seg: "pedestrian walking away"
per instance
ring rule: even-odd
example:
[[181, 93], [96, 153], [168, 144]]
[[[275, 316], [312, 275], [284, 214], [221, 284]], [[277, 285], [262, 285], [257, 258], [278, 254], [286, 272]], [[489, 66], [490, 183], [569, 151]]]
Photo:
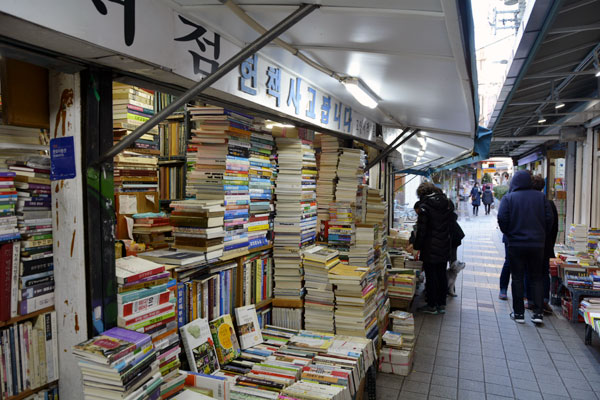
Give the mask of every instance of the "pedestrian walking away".
[[456, 221], [454, 211], [454, 205], [436, 186], [429, 182], [424, 182], [417, 188], [417, 194], [420, 199], [414, 248], [419, 251], [425, 274], [425, 288], [427, 295], [427, 305], [418, 310], [430, 314], [441, 314], [445, 313], [446, 300], [448, 285], [446, 273], [446, 267], [452, 251], [452, 241], [451, 236], [452, 224]]
[[482, 201], [484, 205], [485, 215], [489, 215], [490, 214], [491, 206], [494, 202], [494, 198], [493, 193], [490, 186], [486, 185], [483, 192], [482, 197]]
[[470, 196], [472, 202], [473, 210], [473, 215], [476, 216], [478, 215], [478, 209], [481, 203], [481, 191], [478, 185], [478, 182], [475, 182], [474, 186], [471, 191]]
[[516, 172], [510, 184], [510, 191], [502, 199], [498, 213], [498, 225], [508, 241], [508, 250], [512, 280], [513, 312], [511, 316], [516, 322], [524, 323], [524, 275], [526, 271], [529, 280], [528, 297], [529, 302], [533, 301], [533, 311], [532, 322], [538, 324], [543, 322], [543, 290], [542, 273], [547, 232], [552, 223], [552, 217], [550, 209], [544, 195], [532, 188], [532, 178], [529, 171], [522, 170]]

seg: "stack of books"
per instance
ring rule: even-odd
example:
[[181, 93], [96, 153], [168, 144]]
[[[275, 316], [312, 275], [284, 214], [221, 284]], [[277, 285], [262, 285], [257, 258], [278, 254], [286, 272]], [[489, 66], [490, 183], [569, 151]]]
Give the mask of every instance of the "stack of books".
[[[52, 311], [39, 315], [34, 319], [12, 325], [0, 331], [0, 362], [2, 372], [0, 381], [1, 385], [0, 397], [4, 399], [13, 397], [24, 391], [37, 388], [51, 382], [56, 382], [59, 377], [58, 358], [58, 346], [56, 313]], [[17, 398], [24, 398], [22, 395]]]
[[[148, 120], [155, 114], [154, 93], [152, 91], [130, 85], [113, 82], [113, 127], [114, 141], [117, 142], [129, 134]], [[158, 156], [160, 153], [158, 135], [159, 137], [159, 131], [158, 127], [154, 127], [147, 133], [143, 135], [130, 146], [130, 150], [143, 154]], [[116, 176], [116, 167], [115, 169], [115, 178]]]
[[168, 117], [165, 123], [159, 125], [160, 138], [159, 179], [159, 191], [161, 200], [175, 200], [185, 198], [185, 183], [184, 179], [187, 169], [186, 161], [187, 141], [184, 117], [183, 113], [177, 113]]
[[[19, 229], [17, 227], [16, 206], [19, 198], [17, 190], [15, 186], [15, 172], [11, 171], [0, 172], [0, 197], [1, 201], [0, 206], [0, 243], [14, 241], [20, 239]], [[42, 193], [33, 193], [34, 197], [30, 197], [32, 193], [23, 191], [21, 195], [21, 201], [34, 200], [50, 198], [50, 193]]]
[[31, 156], [22, 161], [16, 162], [8, 167], [16, 174], [15, 181], [19, 199], [16, 206], [18, 227], [21, 238], [20, 248], [21, 252], [19, 274], [19, 281], [13, 281], [13, 287], [19, 287], [20, 296], [17, 311], [18, 315], [25, 315], [54, 305], [53, 245], [50, 185], [50, 158], [43, 156]]
[[589, 254], [593, 254], [598, 248], [598, 243], [600, 240], [600, 229], [598, 228], [589, 228], [588, 233], [588, 237], [587, 250]]
[[396, 310], [389, 314], [389, 316], [392, 321], [392, 331], [398, 333], [402, 335], [402, 349], [407, 350], [411, 350], [414, 348], [415, 340], [414, 323], [414, 319], [413, 314], [405, 311]]
[[273, 325], [284, 328], [289, 329], [298, 330], [302, 328], [303, 316], [303, 308], [294, 308], [272, 307], [272, 321]]
[[332, 285], [329, 281], [328, 276], [328, 271], [339, 263], [338, 251], [318, 246], [305, 250], [303, 260], [306, 296], [305, 297], [305, 311], [304, 322], [305, 329], [329, 333], [335, 333], [334, 313], [335, 299]]
[[173, 225], [174, 247], [178, 249], [204, 253], [207, 260], [217, 259], [223, 255], [223, 240], [225, 233], [223, 225], [224, 221], [225, 209], [221, 200], [183, 200], [181, 201], [170, 202], [170, 206], [173, 210], [169, 216], [170, 224]]
[[357, 191], [364, 178], [365, 156], [363, 151], [359, 149], [342, 148], [339, 156], [339, 160], [337, 170], [337, 174], [338, 180], [336, 186], [335, 198], [337, 202], [341, 202], [356, 203]]
[[85, 398], [114, 399], [155, 399], [159, 398], [162, 385], [164, 381], [161, 375], [157, 355], [149, 335], [116, 327], [109, 330], [98, 336], [74, 346], [72, 352], [78, 361], [83, 380], [84, 394]]
[[584, 224], [571, 224], [568, 232], [567, 239], [567, 245], [573, 248], [574, 251], [579, 252], [587, 252], [588, 232], [588, 226]]
[[372, 283], [368, 281], [368, 274], [364, 267], [355, 267], [341, 263], [329, 270], [329, 281], [335, 285], [335, 296], [336, 306], [335, 315], [336, 333], [346, 335], [364, 337], [371, 339], [378, 334], [376, 307], [376, 288]]
[[302, 245], [302, 228], [303, 218], [302, 214], [304, 210], [302, 188], [302, 144], [301, 139], [276, 137], [278, 167], [275, 192], [276, 196], [276, 215], [274, 221], [274, 248], [273, 252], [274, 262], [274, 299], [296, 302], [296, 308], [302, 308], [303, 286], [303, 271], [301, 267], [302, 259], [300, 252]]
[[169, 272], [165, 271], [165, 266], [151, 261], [133, 256], [116, 259], [116, 274], [118, 286], [118, 314], [117, 323], [119, 327], [148, 335], [155, 351], [160, 375], [164, 377], [164, 381], [169, 381], [178, 375], [180, 363], [178, 356], [181, 351], [179, 344], [179, 337], [177, 331], [176, 300], [175, 292], [176, 288], [175, 282], [169, 279]]
[[317, 166], [312, 142], [302, 139], [302, 192], [302, 221], [300, 225], [302, 230], [301, 243], [301, 247], [306, 247], [314, 244], [316, 238], [317, 216], [316, 187]]
[[224, 221], [225, 236], [223, 253], [223, 257], [232, 257], [248, 252], [248, 224], [250, 197], [249, 193], [250, 147], [250, 127], [253, 121], [250, 117], [218, 107], [190, 107], [191, 119], [196, 125], [196, 129], [192, 129], [193, 136], [191, 142], [197, 144], [198, 152], [196, 166], [190, 177], [191, 184], [195, 186], [197, 199], [216, 199], [223, 200], [226, 209]]
[[[155, 155], [142, 153], [135, 149], [128, 149], [114, 157], [114, 180], [115, 192], [158, 192], [158, 159]], [[155, 195], [155, 199], [159, 198]]]
[[171, 236], [172, 228], [169, 218], [164, 212], [158, 213], [141, 213], [132, 215], [134, 221], [132, 232], [137, 243], [144, 243], [148, 250], [165, 248], [168, 247], [167, 238]]
[[353, 205], [349, 203], [343, 203], [337, 202], [329, 204], [329, 212], [330, 216], [327, 225], [327, 236], [328, 246], [336, 249], [340, 251], [340, 258], [343, 262], [348, 263], [349, 252], [356, 242], [356, 228], [354, 220], [355, 209]]
[[387, 281], [388, 297], [395, 299], [401, 299], [411, 301], [414, 296], [416, 287], [416, 277], [413, 269], [405, 269], [403, 270], [397, 271], [393, 274], [388, 275]]
[[387, 208], [387, 202], [384, 201], [384, 198], [380, 190], [376, 189], [369, 188], [367, 194], [365, 224], [377, 224], [382, 225], [385, 221], [385, 216]]
[[335, 195], [339, 147], [339, 140], [335, 137], [328, 135], [320, 134], [321, 150], [319, 164], [319, 171], [316, 189], [316, 195], [318, 207], [318, 227], [321, 227], [321, 222], [329, 220], [329, 204], [335, 201]]
[[251, 147], [250, 152], [249, 188], [250, 194], [250, 214], [248, 222], [248, 228], [249, 250], [268, 245], [272, 243], [272, 239], [269, 231], [272, 229], [274, 211], [273, 198], [274, 176], [273, 177], [274, 166], [271, 159], [274, 145], [273, 137], [269, 134], [253, 131], [250, 138]]

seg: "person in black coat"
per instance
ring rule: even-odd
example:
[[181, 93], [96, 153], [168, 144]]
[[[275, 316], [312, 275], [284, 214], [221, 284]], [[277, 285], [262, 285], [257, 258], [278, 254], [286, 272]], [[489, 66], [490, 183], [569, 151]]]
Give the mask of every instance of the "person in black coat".
[[454, 221], [454, 205], [436, 186], [429, 182], [424, 182], [417, 188], [417, 194], [420, 200], [414, 248], [419, 250], [426, 278], [425, 287], [427, 294], [427, 305], [418, 310], [430, 314], [441, 314], [445, 313], [446, 298], [448, 285], [446, 274], [446, 267], [451, 255], [452, 247], [451, 231]]
[[475, 182], [474, 186], [471, 191], [470, 196], [472, 201], [473, 211], [473, 215], [476, 216], [478, 215], [478, 209], [481, 203], [481, 191], [478, 185], [478, 182]]
[[[554, 202], [546, 200], [547, 204], [550, 209], [552, 216], [552, 222], [547, 231], [544, 249], [543, 274], [543, 298], [544, 304], [543, 309], [544, 313], [552, 314], [552, 309], [549, 304], [550, 292], [550, 285], [549, 262], [550, 258], [555, 258], [554, 249], [554, 245], [555, 245], [558, 232], [558, 214], [556, 206]], [[532, 180], [532, 187], [534, 190], [543, 191], [545, 184], [544, 178], [540, 175], [535, 175]]]
[[489, 215], [490, 214], [491, 204], [493, 204], [494, 200], [493, 192], [492, 191], [489, 185], [486, 185], [483, 192], [482, 197], [482, 201], [484, 205], [485, 215]]

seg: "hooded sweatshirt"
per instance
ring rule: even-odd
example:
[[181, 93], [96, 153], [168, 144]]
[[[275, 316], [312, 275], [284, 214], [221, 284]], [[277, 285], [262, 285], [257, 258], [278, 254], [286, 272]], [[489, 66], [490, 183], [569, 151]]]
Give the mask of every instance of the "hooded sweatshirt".
[[425, 197], [419, 204], [419, 213], [417, 223], [417, 231], [414, 246], [414, 248], [421, 251], [421, 258], [424, 262], [431, 263], [445, 263], [449, 261], [452, 247], [451, 233], [453, 224], [456, 220], [453, 203], [442, 193], [434, 193]]
[[498, 213], [498, 223], [501, 230], [505, 235], [508, 242], [509, 247], [527, 247], [544, 248], [545, 244], [545, 237], [552, 224], [552, 215], [543, 193], [532, 189], [531, 177], [528, 171], [516, 171], [511, 183], [509, 192], [502, 199]]

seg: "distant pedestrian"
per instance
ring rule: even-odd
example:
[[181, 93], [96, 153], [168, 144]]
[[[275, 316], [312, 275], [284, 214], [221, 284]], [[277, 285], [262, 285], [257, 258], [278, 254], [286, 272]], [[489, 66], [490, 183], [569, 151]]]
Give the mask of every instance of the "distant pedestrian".
[[485, 213], [485, 215], [489, 215], [490, 213], [491, 206], [494, 202], [494, 198], [493, 193], [489, 185], [486, 185], [483, 192], [482, 197], [482, 201], [484, 205]]
[[418, 310], [429, 314], [441, 314], [445, 313], [446, 298], [448, 286], [447, 282], [446, 269], [452, 250], [451, 229], [455, 220], [454, 205], [436, 186], [429, 182], [425, 182], [418, 186], [417, 193], [419, 200], [419, 206], [416, 235], [414, 242], [414, 249], [420, 250], [420, 258], [423, 262], [423, 267], [426, 279], [425, 286], [427, 297], [427, 305]]
[[508, 242], [508, 249], [510, 269], [512, 280], [513, 311], [510, 317], [519, 323], [524, 323], [524, 275], [526, 270], [529, 282], [528, 300], [534, 304], [532, 322], [539, 324], [543, 322], [543, 290], [542, 273], [546, 240], [546, 233], [551, 225], [552, 221], [551, 211], [543, 194], [533, 189], [531, 174], [524, 169], [515, 173], [511, 182], [511, 189], [502, 199], [498, 213], [498, 223]]
[[478, 215], [478, 209], [480, 205], [481, 201], [481, 191], [478, 185], [478, 182], [475, 182], [474, 186], [471, 191], [470, 196], [472, 202], [473, 210], [473, 215], [476, 216]]
[[[554, 249], [554, 245], [555, 245], [558, 232], [558, 214], [556, 206], [554, 203], [546, 199], [547, 206], [549, 207], [552, 215], [552, 219], [551, 224], [546, 232], [546, 237], [544, 253], [543, 268], [542, 272], [543, 274], [543, 298], [544, 304], [543, 309], [544, 313], [552, 314], [552, 309], [549, 304], [550, 294], [550, 285], [549, 262], [550, 258], [555, 258]], [[533, 176], [532, 186], [534, 190], [543, 191], [545, 184], [544, 178], [540, 175]]]

